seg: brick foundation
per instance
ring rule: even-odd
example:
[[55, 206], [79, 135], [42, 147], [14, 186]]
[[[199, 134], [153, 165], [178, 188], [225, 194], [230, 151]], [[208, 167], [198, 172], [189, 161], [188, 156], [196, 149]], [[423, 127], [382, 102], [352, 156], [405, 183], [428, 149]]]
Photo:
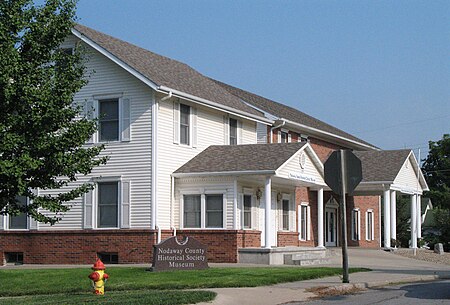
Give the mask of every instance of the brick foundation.
[[54, 231], [4, 232], [0, 233], [0, 252], [4, 258], [5, 252], [24, 252], [24, 264], [89, 264], [94, 263], [98, 252], [107, 252], [118, 253], [119, 259], [119, 263], [147, 263], [151, 261], [153, 248], [155, 242], [156, 236], [155, 232], [150, 230], [72, 230], [70, 231]]
[[[153, 246], [157, 241], [157, 232], [152, 230], [133, 230], [98, 230], [42, 231], [19, 232], [7, 231], [0, 233], [0, 262], [5, 261], [5, 253], [12, 252], [23, 252], [25, 264], [90, 264], [94, 262], [98, 252], [117, 253], [121, 264], [136, 263], [151, 263], [153, 255]], [[178, 230], [177, 235], [181, 237], [190, 235], [208, 246], [208, 262], [225, 262], [234, 263], [238, 261], [238, 248], [247, 247], [261, 247], [261, 231], [233, 230]], [[171, 237], [173, 232], [164, 230], [161, 235], [161, 240]]]

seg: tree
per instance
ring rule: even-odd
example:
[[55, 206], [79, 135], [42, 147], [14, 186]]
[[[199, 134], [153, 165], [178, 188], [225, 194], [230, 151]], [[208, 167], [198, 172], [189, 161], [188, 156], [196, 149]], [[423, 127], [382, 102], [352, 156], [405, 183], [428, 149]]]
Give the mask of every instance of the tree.
[[431, 199], [433, 204], [438, 209], [434, 209], [433, 213], [435, 225], [434, 232], [438, 232], [438, 234], [431, 234], [425, 237], [432, 245], [438, 242], [443, 243], [447, 251], [450, 244], [450, 187], [450, 138], [449, 134], [444, 134], [442, 139], [438, 141], [429, 141], [429, 153], [423, 165], [422, 169], [430, 189], [431, 190], [423, 194]]
[[410, 209], [410, 204], [411, 200], [409, 196], [403, 196], [400, 194], [398, 194], [396, 200], [396, 214], [397, 218], [396, 225], [397, 241], [401, 247], [409, 248], [409, 242], [411, 238], [410, 223], [411, 214]]
[[433, 205], [445, 209], [450, 209], [450, 138], [449, 134], [444, 134], [442, 139], [438, 141], [429, 141], [429, 153], [422, 167], [426, 179], [429, 186], [430, 190], [423, 195], [429, 197], [432, 201]]
[[[67, 202], [79, 197], [94, 187], [87, 183], [74, 187], [71, 183], [77, 180], [79, 174], [87, 175], [95, 167], [106, 162], [106, 158], [99, 158], [99, 154], [104, 146], [82, 147], [97, 128], [97, 122], [82, 115], [82, 107], [73, 105], [73, 97], [86, 83], [83, 51], [78, 47], [73, 53], [58, 49], [60, 45], [70, 33], [75, 21], [76, 0], [48, 0], [42, 5], [38, 6], [31, 0], [0, 0], [0, 190], [0, 213], [14, 215], [25, 213], [39, 221], [53, 224], [59, 220], [59, 214], [70, 209]], [[58, 189], [57, 195], [38, 195], [34, 190], [38, 189]], [[26, 196], [30, 198], [30, 204], [22, 207], [17, 200], [18, 196]], [[43, 210], [51, 212], [44, 215]]]

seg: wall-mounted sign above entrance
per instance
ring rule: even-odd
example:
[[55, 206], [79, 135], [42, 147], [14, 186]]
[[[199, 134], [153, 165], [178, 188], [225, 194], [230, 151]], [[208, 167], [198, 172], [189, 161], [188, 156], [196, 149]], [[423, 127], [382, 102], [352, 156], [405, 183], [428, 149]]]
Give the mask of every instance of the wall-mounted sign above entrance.
[[207, 255], [207, 247], [192, 237], [187, 237], [183, 240], [179, 242], [176, 236], [169, 238], [158, 244], [153, 246], [153, 260], [152, 271], [190, 270], [203, 269], [208, 268]]
[[289, 174], [289, 178], [290, 178], [307, 182], [314, 183], [316, 182], [316, 178], [312, 176], [296, 172], [290, 172]]

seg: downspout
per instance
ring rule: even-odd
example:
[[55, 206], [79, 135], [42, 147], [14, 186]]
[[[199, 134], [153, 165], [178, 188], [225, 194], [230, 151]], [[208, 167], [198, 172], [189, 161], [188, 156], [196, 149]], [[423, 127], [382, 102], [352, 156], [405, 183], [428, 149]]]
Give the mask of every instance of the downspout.
[[151, 135], [152, 133], [151, 146], [151, 167], [152, 165], [151, 172], [151, 229], [154, 230], [158, 227], [156, 223], [157, 221], [157, 133], [158, 103], [155, 94], [153, 94], [152, 109], [152, 128]]
[[174, 178], [171, 174], [171, 187], [170, 204], [170, 225], [171, 229], [174, 228], [173, 221], [173, 216], [174, 203], [175, 185], [174, 187], [175, 180], [175, 176]]
[[273, 143], [273, 130], [281, 127], [285, 125], [286, 123], [286, 121], [284, 120], [277, 120], [273, 123], [276, 124], [275, 126], [271, 127], [270, 132], [270, 142], [268, 143]]
[[173, 94], [172, 91], [169, 91], [167, 96], [164, 97], [160, 99], [160, 102], [162, 102], [171, 98]]

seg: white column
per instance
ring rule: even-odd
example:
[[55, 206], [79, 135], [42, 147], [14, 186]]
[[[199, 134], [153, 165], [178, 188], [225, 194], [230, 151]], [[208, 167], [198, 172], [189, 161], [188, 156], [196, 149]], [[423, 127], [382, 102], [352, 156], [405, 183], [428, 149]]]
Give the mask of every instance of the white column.
[[267, 178], [266, 176], [265, 187], [265, 248], [271, 248], [271, 242], [272, 238], [271, 237], [273, 233], [274, 232], [271, 232], [272, 228], [271, 227], [271, 191], [272, 193], [271, 186], [271, 178], [269, 175]]
[[421, 195], [417, 195], [417, 238], [422, 238], [422, 232], [421, 234], [422, 226], [421, 228], [422, 222], [421, 199]]
[[417, 207], [416, 196], [415, 194], [411, 196], [411, 243], [410, 248], [416, 249], [417, 247], [417, 233], [416, 229], [417, 221], [416, 222], [417, 216]]
[[238, 201], [238, 194], [237, 179], [234, 179], [234, 183], [233, 187], [234, 191], [233, 204], [233, 226], [234, 230], [237, 230], [238, 228], [237, 216], [238, 212], [238, 207], [237, 209]]
[[383, 199], [384, 205], [384, 246], [385, 248], [389, 248], [391, 247], [390, 240], [390, 220], [391, 222], [390, 215], [390, 208], [391, 210], [390, 203], [390, 190], [385, 190], [387, 191], [384, 191]]
[[317, 197], [318, 203], [318, 232], [318, 247], [324, 247], [324, 213], [323, 194], [323, 188], [322, 188], [318, 190], [318, 199]]
[[391, 212], [390, 219], [390, 225], [391, 239], [397, 239], [396, 236], [396, 191], [391, 191], [390, 202], [390, 214]]

